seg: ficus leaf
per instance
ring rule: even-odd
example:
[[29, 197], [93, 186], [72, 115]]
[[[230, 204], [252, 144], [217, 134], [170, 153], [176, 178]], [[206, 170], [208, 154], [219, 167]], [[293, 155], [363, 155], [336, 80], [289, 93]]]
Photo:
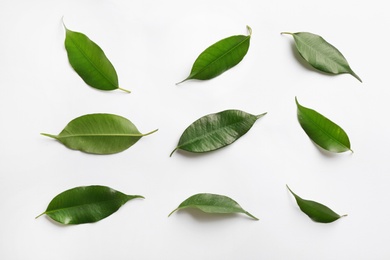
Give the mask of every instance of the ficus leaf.
[[141, 134], [133, 123], [124, 117], [112, 114], [88, 114], [74, 119], [64, 128], [60, 134], [54, 135], [42, 133], [43, 135], [54, 138], [62, 143], [70, 149], [79, 150], [87, 153], [98, 154], [113, 154], [125, 150], [133, 145], [144, 136], [148, 135], [158, 130], [155, 130], [146, 134]]
[[248, 25], [247, 27], [249, 34], [247, 35], [237, 35], [226, 38], [219, 41], [210, 46], [200, 54], [193, 64], [192, 69], [189, 76], [178, 84], [190, 79], [207, 80], [215, 77], [219, 75], [228, 70], [236, 65], [243, 59], [247, 52], [249, 48], [251, 35], [252, 31]]
[[206, 213], [243, 213], [256, 220], [259, 220], [257, 218], [246, 211], [235, 201], [227, 196], [214, 194], [204, 193], [200, 193], [202, 194], [197, 194], [190, 197], [184, 201], [174, 210], [168, 215], [168, 217], [176, 211], [181, 209], [190, 208], [196, 208]]
[[198, 119], [189, 126], [186, 129], [181, 136], [177, 147], [172, 152], [170, 156], [178, 149], [196, 153], [200, 153], [207, 152], [219, 149], [232, 143], [249, 131], [249, 130], [257, 120], [266, 114], [266, 113], [259, 115], [254, 115], [238, 110], [226, 110], [221, 112], [207, 115]]
[[341, 216], [326, 206], [317, 202], [303, 199], [301, 198], [297, 195], [286, 185], [288, 189], [292, 194], [296, 200], [296, 201], [302, 212], [303, 212], [313, 220], [313, 221], [323, 223], [330, 223], [342, 217], [346, 216], [348, 215], [343, 215]]
[[137, 198], [145, 198], [139, 195], [127, 195], [106, 186], [84, 186], [70, 189], [63, 192], [54, 197], [49, 204], [45, 212], [38, 216], [37, 217], [45, 214], [57, 222], [64, 224], [79, 224], [96, 222], [107, 217], [115, 212], [123, 205], [130, 200]]
[[119, 89], [129, 93], [130, 91], [123, 89], [119, 87], [118, 78], [116, 71], [112, 64], [106, 56], [102, 49], [85, 35], [79, 32], [71, 31], [65, 27], [66, 33], [65, 46], [70, 64], [77, 73], [85, 82], [85, 83], [94, 88], [105, 91]]
[[295, 99], [297, 106], [297, 112], [298, 120], [301, 126], [306, 133], [312, 141], [322, 148], [330, 152], [339, 153], [347, 151], [352, 151], [349, 139], [345, 131], [339, 126], [330, 120], [314, 110], [304, 107], [298, 103], [297, 97]]
[[347, 61], [339, 50], [332, 45], [325, 41], [321, 36], [314, 34], [306, 32], [288, 33], [290, 32], [282, 32], [282, 34], [289, 34], [293, 36], [295, 43], [297, 49], [300, 54], [310, 65], [319, 70], [327, 73], [336, 74], [349, 73], [361, 82], [363, 81], [359, 77], [350, 67]]

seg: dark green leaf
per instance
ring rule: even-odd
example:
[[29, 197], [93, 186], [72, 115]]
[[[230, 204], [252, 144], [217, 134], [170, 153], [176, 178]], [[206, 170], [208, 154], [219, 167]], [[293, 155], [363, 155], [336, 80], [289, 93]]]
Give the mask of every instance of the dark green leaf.
[[105, 186], [85, 186], [83, 187], [78, 187], [62, 192], [52, 199], [45, 212], [38, 216], [45, 214], [57, 222], [64, 224], [79, 224], [96, 222], [107, 217], [115, 212], [123, 205], [130, 200], [137, 198], [144, 198], [139, 195], [127, 195]]
[[111, 90], [120, 89], [127, 92], [131, 92], [121, 88], [119, 88], [118, 78], [115, 69], [101, 48], [84, 34], [70, 30], [65, 27], [66, 31], [65, 47], [67, 51], [69, 62], [73, 68], [85, 82], [85, 83], [94, 88], [102, 90]]
[[340, 127], [336, 124], [314, 110], [301, 106], [296, 98], [298, 120], [303, 129], [312, 141], [322, 148], [331, 152], [339, 153], [347, 151], [352, 151], [349, 139], [345, 131]]
[[256, 120], [265, 115], [266, 113], [257, 116], [238, 110], [226, 110], [218, 113], [207, 115], [193, 122], [183, 133], [176, 148], [172, 151], [171, 155], [178, 149], [179, 149], [191, 152], [200, 153], [212, 151], [228, 145], [232, 143], [245, 134], [252, 127]]
[[299, 207], [300, 207], [301, 211], [303, 212], [310, 217], [313, 221], [323, 223], [329, 223], [347, 215], [340, 216], [332, 210], [326, 206], [317, 202], [303, 199], [301, 198], [297, 195], [287, 186], [287, 187], [292, 194], [295, 198]]
[[228, 70], [236, 65], [243, 59], [247, 52], [249, 48], [251, 33], [252, 33], [251, 29], [248, 25], [247, 28], [250, 35], [238, 35], [229, 37], [221, 40], [212, 45], [202, 52], [198, 57], [194, 63], [190, 74], [187, 78], [182, 81], [183, 82], [190, 79], [207, 80], [215, 77], [219, 75]]
[[330, 44], [326, 41], [320, 36], [312, 33], [304, 32], [292, 33], [284, 32], [281, 34], [289, 34], [293, 36], [295, 43], [297, 49], [300, 54], [310, 65], [319, 70], [327, 73], [336, 74], [349, 73], [361, 82], [362, 82], [358, 76], [350, 67], [347, 61], [339, 50]]
[[197, 194], [190, 197], [184, 201], [174, 210], [167, 216], [169, 216], [176, 211], [181, 209], [190, 208], [196, 208], [206, 213], [243, 213], [256, 220], [259, 219], [252, 215], [248, 212], [241, 208], [241, 207], [237, 202], [230, 198], [226, 196], [214, 194], [203, 193], [201, 194]]
[[156, 130], [146, 134], [141, 134], [133, 123], [127, 119], [118, 115], [108, 114], [89, 114], [77, 118], [71, 121], [63, 130], [59, 135], [41, 134], [50, 137], [55, 138], [66, 146], [71, 149], [78, 150], [88, 153], [99, 154], [111, 154], [120, 152], [135, 144], [142, 137], [154, 133]]

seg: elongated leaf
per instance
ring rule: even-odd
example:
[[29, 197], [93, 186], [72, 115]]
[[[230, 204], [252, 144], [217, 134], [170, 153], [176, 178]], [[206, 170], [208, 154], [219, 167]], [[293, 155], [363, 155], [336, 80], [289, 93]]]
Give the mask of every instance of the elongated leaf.
[[345, 215], [341, 216], [326, 206], [317, 202], [303, 199], [301, 198], [297, 195], [287, 186], [288, 189], [296, 199], [297, 203], [301, 210], [303, 212], [310, 217], [313, 221], [323, 223], [329, 223], [348, 215]]
[[81, 33], [72, 31], [65, 27], [66, 31], [65, 47], [68, 55], [69, 62], [73, 68], [85, 82], [85, 83], [94, 88], [107, 91], [110, 90], [120, 89], [127, 92], [131, 92], [119, 87], [118, 79], [116, 71], [112, 64], [106, 56], [102, 49], [85, 35]]
[[349, 139], [346, 133], [343, 129], [333, 122], [327, 118], [320, 114], [314, 110], [301, 106], [298, 102], [297, 98], [295, 98], [297, 106], [297, 110], [298, 120], [303, 129], [312, 141], [322, 148], [331, 152], [338, 153], [348, 151], [352, 151]]
[[85, 186], [83, 187], [78, 187], [64, 191], [52, 199], [45, 212], [38, 216], [38, 217], [45, 214], [57, 222], [64, 224], [79, 224], [96, 222], [107, 217], [115, 212], [123, 205], [130, 200], [137, 198], [144, 198], [139, 195], [127, 195], [108, 187], [102, 186]]
[[141, 134], [133, 123], [127, 119], [118, 115], [108, 114], [89, 114], [77, 118], [71, 121], [63, 130], [59, 135], [41, 134], [58, 140], [70, 149], [79, 150], [87, 153], [98, 154], [111, 154], [120, 152], [135, 144], [140, 138], [155, 132], [156, 130], [146, 134]]
[[259, 219], [252, 215], [248, 212], [241, 208], [241, 207], [237, 202], [230, 198], [226, 196], [214, 194], [204, 193], [200, 193], [202, 194], [197, 194], [190, 197], [184, 201], [174, 210], [168, 215], [168, 217], [173, 213], [178, 210], [188, 208], [196, 208], [206, 213], [243, 213], [256, 220]]
[[213, 44], [200, 54], [194, 63], [190, 74], [187, 78], [177, 84], [185, 81], [190, 79], [207, 80], [215, 77], [219, 75], [228, 70], [236, 65], [243, 59], [247, 52], [249, 48], [250, 43], [250, 39], [252, 31], [248, 25], [247, 28], [250, 35], [238, 35], [229, 37], [221, 40]]
[[314, 34], [306, 32], [291, 33], [287, 32], [283, 32], [282, 34], [289, 34], [293, 36], [295, 43], [297, 49], [300, 54], [310, 65], [319, 70], [327, 73], [336, 74], [349, 73], [361, 82], [363, 82], [354, 71], [350, 67], [347, 61], [339, 50], [332, 45], [325, 41], [321, 36]]
[[259, 115], [252, 115], [243, 111], [237, 110], [226, 110], [219, 113], [207, 115], [193, 122], [183, 133], [176, 148], [172, 151], [171, 155], [178, 149], [196, 153], [200, 153], [207, 152], [219, 149], [232, 143], [245, 134], [252, 127], [256, 120], [265, 115], [266, 113]]

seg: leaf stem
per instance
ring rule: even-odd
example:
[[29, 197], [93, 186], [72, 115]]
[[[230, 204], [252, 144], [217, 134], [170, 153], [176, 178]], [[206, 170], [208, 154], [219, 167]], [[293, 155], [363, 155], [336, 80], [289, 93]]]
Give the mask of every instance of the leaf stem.
[[281, 35], [285, 34], [292, 35], [293, 35], [293, 33], [287, 32], [281, 32]]
[[49, 134], [45, 133], [40, 133], [41, 135], [56, 139], [59, 137], [56, 135]]
[[251, 27], [247, 25], [246, 27], [248, 31], [249, 36], [253, 35], [252, 34], [252, 30]]
[[36, 219], [45, 214], [46, 214], [46, 211], [37, 216], [34, 218]]
[[158, 129], [156, 129], [152, 131], [145, 134], [142, 134], [142, 136], [146, 136], [154, 133], [158, 131]]
[[187, 78], [175, 84], [176, 85], [178, 85], [186, 81], [187, 80], [189, 79]]
[[169, 217], [176, 211], [180, 208], [177, 208], [173, 210], [168, 216]]
[[257, 120], [258, 119], [262, 117], [268, 113], [266, 112], [259, 115], [256, 115]]
[[128, 90], [118, 87], [118, 89], [128, 93], [132, 93], [130, 92], [132, 91]]
[[62, 16], [61, 21], [62, 19], [62, 23], [65, 29], [68, 30], [64, 22], [64, 16]]
[[170, 157], [171, 157], [174, 152], [179, 148], [177, 147], [171, 152]]

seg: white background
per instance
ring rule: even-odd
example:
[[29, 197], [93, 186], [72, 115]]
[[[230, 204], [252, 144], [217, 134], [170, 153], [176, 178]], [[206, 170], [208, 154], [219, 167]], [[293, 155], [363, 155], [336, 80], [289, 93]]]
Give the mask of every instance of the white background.
[[[389, 106], [389, 33], [390, 17], [384, 1], [314, 1], [310, 0], [240, 1], [197, 1], [69, 0], [65, 1], [41, 0], [0, 0], [0, 113], [1, 117], [0, 142], [0, 259], [246, 259], [390, 259], [389, 237], [390, 225]], [[113, 113], [129, 118], [143, 133], [159, 128], [155, 134], [146, 137], [124, 152], [107, 156], [90, 155], [68, 149], [56, 141], [40, 135], [41, 132], [58, 134], [70, 120], [88, 113]], [[131, 200], [111, 216], [95, 224], [67, 226], [56, 224], [46, 217], [34, 218], [44, 210], [55, 195], [70, 188], [86, 185], [105, 185], [126, 193], [144, 195], [146, 200]], [[269, 113], [255, 123], [248, 133], [232, 145], [211, 153], [199, 155], [178, 152], [169, 157], [185, 127], [202, 116], [226, 109], [240, 109], [253, 114]], [[62, 16], [69, 29], [85, 33], [102, 48], [117, 70], [121, 87], [132, 90], [131, 95], [120, 91], [102, 92], [87, 86], [69, 65], [63, 43], [65, 35], [61, 20]], [[246, 25], [252, 26], [253, 32], [249, 52], [240, 64], [216, 78], [208, 81], [189, 81], [179, 85], [174, 84], [187, 76], [196, 58], [206, 47], [228, 36], [246, 33]], [[343, 53], [353, 69], [362, 79], [361, 83], [348, 74], [333, 76], [322, 74], [306, 66], [294, 49], [292, 36], [279, 34], [283, 31], [307, 31], [321, 35]], [[296, 118], [295, 95], [303, 106], [312, 108], [339, 124], [349, 135], [354, 153], [330, 154], [319, 150], [304, 133]], [[180, 211], [167, 218], [168, 214], [189, 196], [203, 192], [223, 194], [235, 199], [244, 209], [261, 219], [256, 222], [244, 215], [214, 216], [191, 210]], [[286, 183], [301, 197], [322, 202], [337, 212], [348, 216], [330, 224], [315, 223], [301, 212], [286, 188]]]

